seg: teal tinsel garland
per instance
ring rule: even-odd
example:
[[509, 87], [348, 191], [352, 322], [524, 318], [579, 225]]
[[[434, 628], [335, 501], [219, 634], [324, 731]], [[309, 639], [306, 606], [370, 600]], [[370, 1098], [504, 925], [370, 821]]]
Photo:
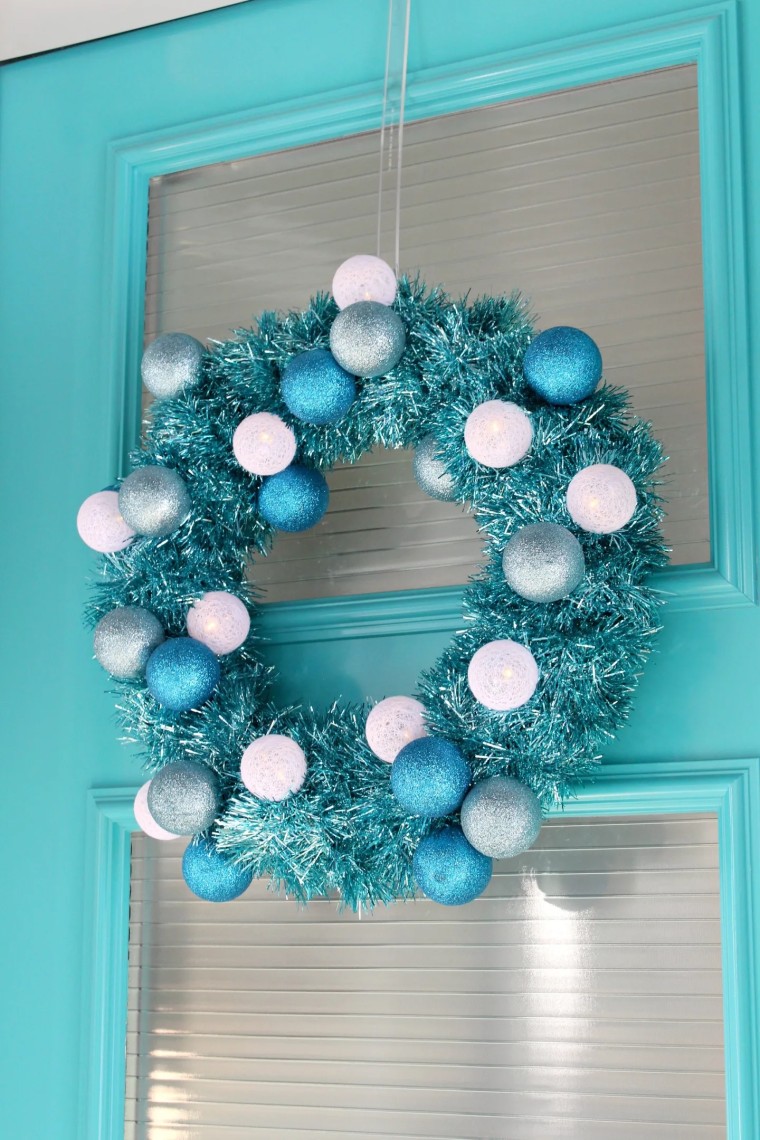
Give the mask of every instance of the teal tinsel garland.
[[[205, 361], [202, 382], [177, 398], [155, 403], [143, 450], [133, 456], [134, 467], [154, 462], [175, 468], [187, 482], [194, 504], [188, 520], [169, 538], [136, 540], [122, 552], [107, 556], [87, 615], [92, 623], [117, 606], [138, 604], [155, 613], [170, 636], [184, 633], [187, 608], [206, 590], [228, 590], [254, 606], [243, 576], [249, 551], [266, 553], [273, 533], [254, 508], [260, 479], [245, 472], [232, 456], [232, 434], [245, 415], [273, 411], [294, 428], [300, 461], [324, 471], [339, 461], [353, 462], [374, 446], [408, 447], [433, 434], [454, 480], [457, 500], [468, 502], [485, 537], [484, 566], [465, 591], [466, 626], [419, 683], [431, 728], [462, 748], [477, 778], [496, 773], [514, 774], [533, 788], [545, 806], [560, 801], [595, 770], [599, 749], [624, 719], [657, 627], [657, 600], [645, 578], [666, 559], [658, 528], [662, 513], [654, 478], [663, 456], [647, 425], [630, 419], [626, 394], [605, 386], [578, 406], [556, 407], [539, 402], [522, 380], [521, 361], [533, 331], [522, 299], [482, 297], [469, 304], [452, 302], [442, 291], [402, 279], [396, 306], [407, 328], [407, 348], [398, 366], [386, 377], [358, 382], [357, 398], [339, 424], [312, 427], [293, 418], [280, 397], [280, 376], [289, 359], [308, 348], [329, 346], [329, 329], [338, 310], [331, 298], [320, 294], [303, 313], [263, 314], [256, 329], [215, 347]], [[252, 635], [241, 649], [221, 659], [222, 678], [214, 698], [198, 710], [174, 715], [157, 705], [141, 681], [119, 683], [119, 713], [128, 738], [142, 743], [150, 772], [178, 759], [202, 760], [218, 772], [226, 805], [213, 831], [219, 847], [257, 875], [266, 874], [300, 900], [335, 890], [350, 907], [368, 906], [412, 893], [411, 857], [427, 825], [402, 813], [390, 792], [388, 766], [374, 757], [364, 739], [366, 709], [333, 707], [325, 713], [277, 709], [270, 700], [270, 671], [259, 654], [254, 616]], [[505, 583], [500, 559], [507, 539], [525, 523], [549, 521], [570, 525], [563, 494], [578, 469], [602, 461], [626, 470], [636, 486], [639, 506], [632, 522], [613, 535], [581, 534], [588, 573], [579, 591], [551, 606], [523, 601]], [[488, 640], [512, 636], [530, 646], [542, 679], [533, 701], [509, 714], [493, 714], [473, 699], [465, 678], [472, 653]], [[472, 461], [463, 444], [464, 421], [476, 405], [493, 398], [513, 400], [530, 412], [535, 437], [528, 457], [510, 469], [490, 470]], [[308, 774], [302, 791], [279, 804], [259, 801], [239, 783], [240, 756], [254, 736], [272, 730], [292, 735], [308, 754]]]

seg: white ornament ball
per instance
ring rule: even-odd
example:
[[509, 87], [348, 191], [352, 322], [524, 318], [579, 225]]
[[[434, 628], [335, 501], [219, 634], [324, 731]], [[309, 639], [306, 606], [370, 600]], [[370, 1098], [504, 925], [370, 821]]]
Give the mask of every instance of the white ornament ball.
[[135, 531], [124, 521], [119, 506], [119, 496], [117, 491], [104, 490], [91, 495], [82, 503], [77, 516], [77, 529], [81, 539], [90, 548], [100, 553], [115, 553], [125, 548], [135, 538]]
[[278, 416], [270, 413], [263, 412], [247, 416], [237, 427], [233, 436], [233, 452], [237, 461], [246, 471], [259, 476], [273, 475], [282, 471], [289, 466], [296, 454], [296, 438], [291, 428]]
[[628, 523], [636, 510], [637, 496], [634, 484], [625, 472], [612, 464], [594, 464], [583, 469], [574, 476], [567, 489], [566, 498], [567, 509], [574, 522], [585, 531], [600, 534], [606, 534], [618, 531]]
[[147, 798], [151, 781], [147, 780], [139, 790], [134, 801], [134, 813], [137, 824], [144, 833], [152, 838], [163, 841], [175, 839], [179, 837], [162, 827], [156, 822], [148, 807]]
[[233, 652], [244, 643], [250, 630], [250, 617], [247, 607], [237, 596], [224, 591], [211, 591], [206, 593], [189, 609], [187, 617], [187, 629], [189, 636], [204, 644], [219, 656]]
[[350, 257], [339, 266], [335, 273], [332, 284], [332, 292], [338, 306], [341, 310], [359, 301], [374, 301], [387, 306], [392, 305], [396, 297], [397, 285], [396, 275], [389, 265], [380, 258], [372, 255], [361, 254]]
[[281, 801], [300, 789], [304, 782], [307, 767], [305, 754], [296, 741], [286, 735], [268, 734], [253, 741], [246, 749], [242, 757], [240, 774], [243, 785], [259, 799], [275, 802]]
[[365, 728], [366, 739], [373, 753], [380, 759], [391, 764], [402, 749], [413, 740], [428, 736], [428, 731], [424, 720], [425, 708], [420, 701], [406, 696], [393, 696], [378, 702], [368, 715]]
[[539, 678], [538, 666], [531, 652], [524, 646], [510, 639], [490, 641], [475, 652], [468, 665], [468, 685], [473, 695], [479, 703], [494, 711], [509, 711], [520, 707], [529, 701], [535, 691]]
[[533, 431], [529, 416], [514, 403], [500, 400], [490, 400], [476, 407], [467, 418], [464, 433], [465, 445], [470, 456], [479, 463], [492, 468], [504, 468], [516, 464], [529, 452], [532, 443]]

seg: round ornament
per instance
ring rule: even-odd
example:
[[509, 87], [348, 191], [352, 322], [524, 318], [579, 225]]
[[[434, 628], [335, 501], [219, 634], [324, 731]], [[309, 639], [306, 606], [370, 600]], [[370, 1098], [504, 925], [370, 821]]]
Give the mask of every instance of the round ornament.
[[393, 762], [391, 770], [391, 788], [396, 799], [402, 808], [410, 814], [436, 818], [450, 814], [458, 809], [472, 781], [471, 769], [459, 749], [448, 741], [435, 737], [424, 737], [412, 741], [401, 749]]
[[113, 676], [119, 679], [131, 679], [141, 676], [144, 672], [150, 655], [164, 640], [164, 633], [161, 623], [149, 610], [135, 606], [123, 606], [111, 611], [101, 618], [95, 627], [93, 643], [94, 654], [100, 665]]
[[201, 378], [204, 347], [196, 338], [184, 333], [167, 333], [156, 338], [144, 351], [141, 364], [141, 374], [144, 385], [156, 399], [173, 398], [195, 386]]
[[455, 499], [454, 480], [443, 462], [438, 455], [438, 443], [434, 437], [428, 436], [423, 439], [415, 450], [413, 462], [413, 473], [418, 486], [431, 498], [442, 501], [450, 501]]
[[419, 888], [428, 898], [442, 905], [462, 905], [472, 901], [484, 892], [492, 877], [492, 860], [474, 849], [458, 826], [451, 825], [428, 835], [420, 843], [413, 858], [413, 874]]
[[159, 704], [174, 712], [188, 711], [201, 705], [211, 696], [220, 680], [220, 668], [216, 656], [207, 646], [190, 637], [175, 637], [165, 641], [151, 654], [146, 667], [146, 680], [149, 691]]
[[465, 446], [471, 458], [488, 467], [500, 469], [512, 466], [524, 458], [530, 449], [533, 436], [533, 430], [529, 416], [514, 403], [500, 400], [490, 400], [476, 407], [467, 418], [464, 431]]
[[392, 370], [402, 357], [406, 344], [406, 332], [402, 320], [394, 310], [383, 304], [373, 301], [362, 301], [350, 305], [339, 313], [332, 325], [330, 333], [330, 348], [334, 357], [340, 366], [352, 375], [368, 378], [383, 376]]
[[584, 530], [592, 533], [603, 534], [613, 533], [623, 528], [631, 519], [637, 507], [637, 496], [634, 484], [626, 473], [614, 465], [604, 463], [588, 466], [574, 476], [567, 489], [566, 498], [567, 509], [574, 522]]
[[567, 326], [558, 326], [543, 331], [530, 343], [523, 360], [523, 375], [530, 388], [546, 402], [556, 405], [572, 405], [590, 396], [596, 388], [602, 376], [602, 358], [598, 347], [592, 338], [581, 330]]
[[178, 838], [178, 836], [162, 827], [155, 821], [148, 808], [147, 797], [151, 781], [147, 780], [141, 787], [134, 800], [134, 814], [137, 824], [145, 834], [157, 840], [166, 841]]
[[170, 534], [178, 528], [190, 512], [191, 502], [187, 486], [179, 474], [172, 469], [161, 466], [144, 466], [131, 473], [122, 483], [119, 493], [119, 508], [125, 521], [137, 534], [149, 537], [162, 537]]
[[539, 673], [535, 659], [526, 647], [510, 639], [498, 639], [490, 642], [478, 649], [471, 659], [468, 668], [467, 679], [470, 690], [479, 703], [494, 711], [511, 711], [524, 705], [532, 697], [538, 683]]
[[285, 470], [290, 464], [295, 456], [297, 446], [294, 432], [280, 417], [271, 413], [261, 412], [246, 417], [237, 427], [233, 435], [233, 452], [238, 463], [244, 470], [259, 476], [269, 476]]
[[178, 836], [189, 836], [205, 831], [215, 821], [220, 805], [220, 798], [218, 780], [214, 772], [205, 765], [191, 761], [179, 761], [166, 765], [153, 776], [147, 791], [147, 804], [151, 815], [160, 826]]
[[372, 255], [361, 254], [350, 257], [339, 266], [334, 275], [332, 285], [332, 292], [339, 309], [344, 309], [357, 302], [372, 301], [388, 306], [392, 305], [396, 297], [397, 289], [396, 275], [388, 264], [380, 258]]
[[329, 500], [329, 490], [325, 479], [317, 470], [294, 464], [285, 470], [265, 479], [259, 493], [258, 505], [260, 514], [274, 528], [288, 532], [298, 532], [306, 530], [317, 524], [327, 511]]
[[230, 901], [239, 897], [247, 890], [253, 880], [253, 873], [236, 864], [222, 854], [210, 839], [202, 837], [189, 844], [184, 853], [182, 863], [182, 873], [186, 884], [195, 895], [203, 900], [217, 903]]
[[342, 419], [356, 398], [355, 378], [342, 368], [327, 349], [314, 349], [294, 356], [284, 370], [281, 383], [281, 392], [284, 403], [295, 417], [306, 423], [319, 426], [336, 423]]
[[90, 495], [80, 506], [77, 517], [77, 529], [81, 539], [90, 548], [100, 553], [115, 553], [125, 548], [135, 536], [135, 532], [125, 521], [119, 508], [119, 495], [117, 491], [105, 490]]
[[280, 802], [301, 788], [305, 780], [307, 765], [305, 753], [295, 740], [283, 734], [269, 734], [255, 740], [246, 748], [241, 761], [240, 777], [246, 788], [258, 798], [267, 801]]
[[401, 749], [412, 741], [429, 735], [424, 720], [425, 708], [421, 702], [406, 696], [393, 696], [380, 701], [372, 709], [367, 718], [365, 729], [366, 739], [373, 753], [380, 759], [391, 764], [396, 758]]
[[542, 814], [539, 800], [527, 785], [513, 777], [497, 775], [481, 780], [467, 795], [461, 808], [461, 826], [465, 836], [472, 846], [481, 853], [495, 859], [511, 858], [529, 849], [535, 842], [542, 826]]
[[250, 617], [247, 607], [237, 596], [224, 591], [211, 591], [206, 593], [188, 610], [187, 621], [187, 628], [190, 638], [202, 643], [218, 656], [229, 654], [243, 645], [250, 631]]
[[550, 603], [568, 596], [579, 586], [585, 575], [585, 560], [582, 547], [575, 536], [563, 526], [552, 523], [538, 523], [524, 526], [512, 536], [504, 549], [502, 563], [505, 579], [512, 590], [525, 599], [533, 602]]

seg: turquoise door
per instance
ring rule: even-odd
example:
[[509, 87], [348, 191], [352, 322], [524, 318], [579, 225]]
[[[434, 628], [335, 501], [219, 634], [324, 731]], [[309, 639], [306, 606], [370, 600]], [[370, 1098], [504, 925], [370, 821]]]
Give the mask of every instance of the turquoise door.
[[[80, 621], [91, 559], [75, 537], [74, 514], [84, 496], [122, 473], [139, 425], [139, 362], [148, 179], [153, 175], [376, 126], [387, 10], [384, 0], [256, 0], [224, 11], [7, 65], [0, 74], [0, 298], [4, 368], [2, 431], [3, 639], [3, 929], [0, 950], [4, 986], [2, 1134], [33, 1140], [69, 1140], [82, 1133], [83, 961], [94, 915], [85, 913], [87, 792], [139, 782], [135, 760], [117, 744], [110, 701]], [[760, 101], [760, 5], [754, 2], [687, 5], [677, 0], [624, 0], [610, 7], [587, 0], [520, 5], [499, 0], [415, 0], [409, 83], [409, 114], [418, 117], [695, 60], [699, 62], [713, 564], [665, 573], [661, 583], [669, 598], [657, 654], [642, 681], [631, 723], [609, 751], [608, 761], [637, 763], [652, 781], [678, 767], [711, 778], [716, 765], [739, 759], [754, 774], [760, 749], [757, 689], [760, 625], [757, 597], [758, 504], [753, 485], [759, 399], [756, 335], [750, 339], [748, 318], [760, 290], [760, 209], [746, 188], [760, 184], [760, 139], [750, 109]], [[298, 646], [301, 670], [319, 673], [325, 700], [349, 671], [379, 696], [409, 687], [458, 621], [450, 595], [422, 598], [280, 611], [273, 661], [287, 661], [294, 627], [312, 631]], [[757, 976], [750, 929], [727, 932], [742, 940], [745, 1020], [727, 1024], [727, 1046], [752, 1060]], [[753, 1140], [754, 1088], [736, 1082], [731, 1137]], [[757, 897], [747, 849], [725, 852], [745, 897]], [[760, 821], [750, 814], [743, 823], [750, 840]]]

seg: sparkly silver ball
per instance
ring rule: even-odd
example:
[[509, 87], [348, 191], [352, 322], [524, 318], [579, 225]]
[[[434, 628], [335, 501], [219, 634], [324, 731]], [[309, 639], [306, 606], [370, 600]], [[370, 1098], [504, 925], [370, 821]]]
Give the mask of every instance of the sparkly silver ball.
[[188, 760], [167, 764], [152, 778], [148, 791], [148, 808], [157, 824], [176, 835], [186, 836], [196, 834], [205, 830], [213, 823], [219, 811], [220, 801], [218, 781], [214, 772], [205, 765]]
[[398, 314], [386, 305], [372, 301], [356, 302], [342, 310], [334, 320], [330, 333], [330, 348], [335, 359], [343, 369], [355, 376], [371, 378], [385, 375], [398, 363], [405, 349], [406, 335], [404, 324]]
[[513, 777], [493, 776], [480, 781], [466, 796], [461, 809], [461, 827], [469, 843], [481, 853], [497, 859], [514, 857], [530, 848], [538, 836], [543, 821], [539, 800], [528, 786]]
[[124, 606], [107, 613], [96, 625], [94, 633], [94, 654], [101, 666], [117, 679], [130, 679], [142, 675], [151, 653], [164, 639], [164, 632], [160, 622], [149, 610], [135, 606]]
[[182, 478], [172, 469], [160, 466], [145, 466], [134, 471], [122, 483], [119, 493], [119, 510], [126, 524], [139, 535], [154, 537], [164, 536], [173, 532], [188, 515], [191, 505], [188, 489]]
[[416, 448], [413, 463], [413, 471], [415, 479], [420, 488], [429, 496], [434, 499], [444, 501], [452, 501], [455, 497], [453, 477], [448, 472], [443, 462], [437, 455], [438, 443], [434, 437], [429, 436], [424, 438]]
[[520, 596], [530, 601], [548, 603], [564, 598], [576, 589], [585, 576], [585, 561], [582, 547], [576, 537], [563, 526], [551, 523], [539, 523], [522, 527], [508, 542], [503, 553], [503, 572], [508, 585]]
[[144, 385], [155, 397], [160, 399], [176, 397], [182, 392], [193, 387], [197, 383], [201, 376], [204, 347], [196, 338], [184, 333], [168, 333], [158, 337], [145, 349], [141, 364], [141, 374]]

